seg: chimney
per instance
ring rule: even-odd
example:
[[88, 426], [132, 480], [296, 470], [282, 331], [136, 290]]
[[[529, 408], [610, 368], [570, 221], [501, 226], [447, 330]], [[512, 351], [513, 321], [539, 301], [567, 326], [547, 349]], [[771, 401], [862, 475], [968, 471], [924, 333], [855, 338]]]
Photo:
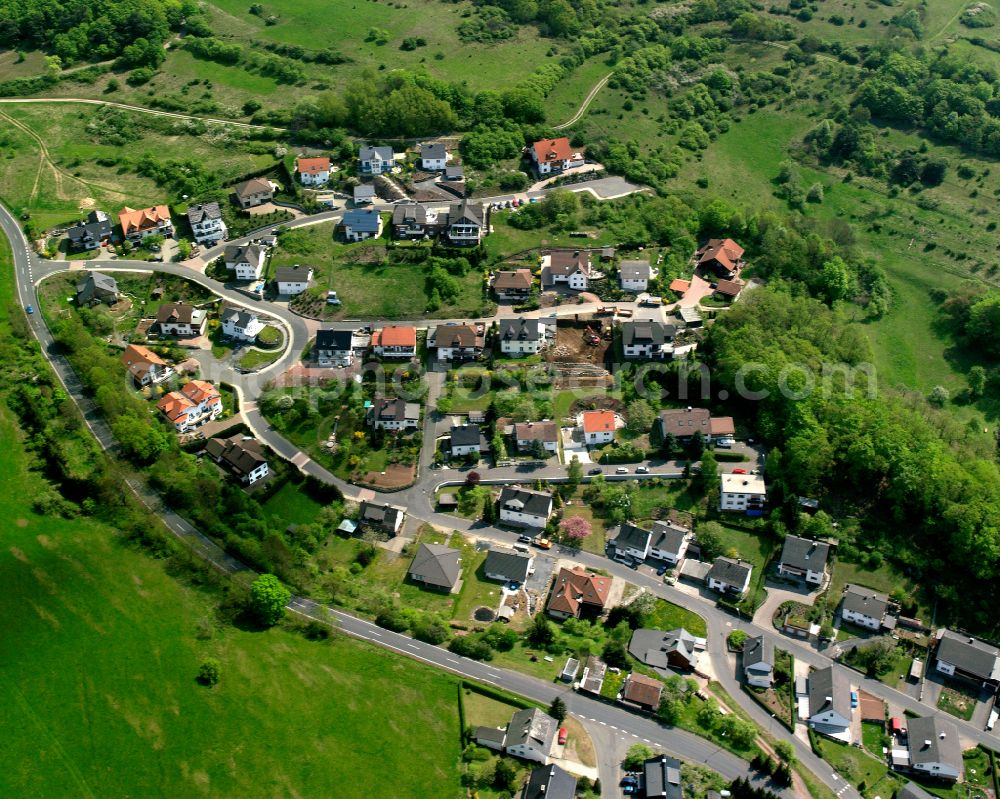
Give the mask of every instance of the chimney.
[[939, 735], [939, 739], [943, 740], [946, 738], [946, 734], [945, 732], [941, 732]]
[[925, 739], [923, 743], [923, 747], [925, 748], [929, 748], [931, 746], [932, 742], [931, 740], [927, 739]]

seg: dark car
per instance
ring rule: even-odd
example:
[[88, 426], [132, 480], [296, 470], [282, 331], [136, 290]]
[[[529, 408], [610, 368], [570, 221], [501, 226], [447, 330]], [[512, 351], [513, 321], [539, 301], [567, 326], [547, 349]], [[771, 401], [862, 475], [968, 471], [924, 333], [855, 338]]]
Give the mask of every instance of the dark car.
[[533, 539], [527, 535], [521, 535], [517, 538], [519, 543], [526, 543], [531, 544]]
[[602, 469], [598, 467], [599, 468], [593, 468], [588, 471], [589, 476], [590, 475], [597, 475], [602, 474]]
[[668, 566], [664, 564], [658, 567], [656, 571], [657, 576], [663, 576], [667, 570]]

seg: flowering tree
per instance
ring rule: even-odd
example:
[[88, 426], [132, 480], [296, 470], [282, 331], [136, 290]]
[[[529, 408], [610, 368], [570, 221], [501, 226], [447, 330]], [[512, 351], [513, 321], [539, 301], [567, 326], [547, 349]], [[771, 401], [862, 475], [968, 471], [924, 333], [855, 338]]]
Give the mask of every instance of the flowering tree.
[[562, 533], [570, 539], [581, 540], [590, 535], [592, 531], [592, 527], [589, 521], [582, 517], [575, 516], [566, 518], [561, 521], [559, 526]]

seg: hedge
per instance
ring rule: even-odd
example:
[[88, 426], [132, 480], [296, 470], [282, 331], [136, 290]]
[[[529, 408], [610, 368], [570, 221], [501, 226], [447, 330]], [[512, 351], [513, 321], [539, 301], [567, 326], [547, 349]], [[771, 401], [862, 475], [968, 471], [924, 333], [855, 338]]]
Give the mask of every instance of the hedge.
[[714, 449], [713, 452], [717, 462], [744, 462], [749, 459], [742, 453], [729, 451], [722, 451], [718, 449]]

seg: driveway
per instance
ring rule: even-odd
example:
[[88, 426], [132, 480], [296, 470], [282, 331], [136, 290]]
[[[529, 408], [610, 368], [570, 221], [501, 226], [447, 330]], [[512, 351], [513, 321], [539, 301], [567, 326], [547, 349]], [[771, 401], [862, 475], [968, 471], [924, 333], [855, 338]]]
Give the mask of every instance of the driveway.
[[767, 578], [764, 585], [768, 594], [765, 600], [755, 613], [753, 619], [754, 623], [763, 627], [772, 628], [772, 620], [774, 613], [781, 604], [786, 601], [793, 601], [808, 605], [812, 604], [819, 592], [818, 589], [807, 588], [804, 584], [800, 587], [796, 587], [783, 583], [776, 583]]
[[684, 294], [678, 303], [679, 307], [697, 307], [703, 298], [711, 295], [714, 291], [709, 283], [696, 274], [692, 276], [689, 288]]
[[575, 454], [578, 458], [581, 465], [589, 465], [593, 463], [589, 456], [589, 452], [585, 444], [576, 437], [579, 435], [577, 428], [561, 428], [561, 432], [563, 447], [563, 453], [564, 463], [569, 463]]

